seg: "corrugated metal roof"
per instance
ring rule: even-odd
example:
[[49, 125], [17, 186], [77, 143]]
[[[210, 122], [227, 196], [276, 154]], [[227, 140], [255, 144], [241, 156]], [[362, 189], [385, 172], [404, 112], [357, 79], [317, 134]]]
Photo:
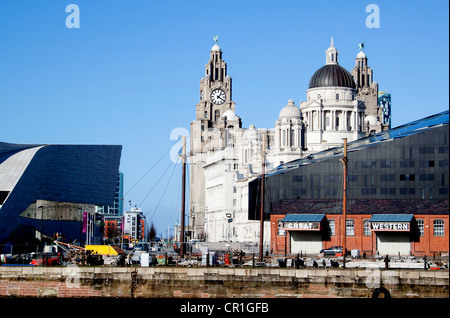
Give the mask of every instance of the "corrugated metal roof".
[[285, 218], [280, 221], [287, 222], [321, 222], [322, 220], [325, 216], [325, 214], [287, 214]]
[[370, 222], [411, 222], [414, 216], [413, 214], [376, 214], [378, 215], [373, 215], [371, 219], [370, 218]]

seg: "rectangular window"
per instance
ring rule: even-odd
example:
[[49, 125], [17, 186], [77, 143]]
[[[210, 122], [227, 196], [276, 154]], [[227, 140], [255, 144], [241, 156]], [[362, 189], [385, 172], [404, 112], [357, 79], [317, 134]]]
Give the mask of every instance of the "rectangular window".
[[396, 193], [396, 189], [394, 188], [381, 188], [381, 194], [384, 195], [382, 194], [387, 195], [395, 195]]
[[381, 168], [395, 168], [395, 161], [381, 161]]
[[293, 176], [293, 182], [306, 182], [307, 180], [307, 176]]
[[363, 161], [362, 164], [362, 168], [375, 168], [376, 166], [376, 161]]
[[414, 195], [415, 193], [415, 188], [400, 188], [400, 194], [403, 195]]
[[415, 167], [415, 161], [410, 160], [406, 160], [404, 161], [400, 161], [400, 167], [403, 168], [408, 168]]
[[337, 189], [333, 188], [328, 188], [324, 190], [324, 194], [327, 195], [337, 195]]
[[413, 174], [400, 174], [400, 181], [415, 181], [415, 175]]
[[220, 117], [220, 110], [215, 110], [215, 121], [219, 121]]
[[419, 177], [419, 181], [434, 181], [435, 178], [434, 174], [420, 174]]
[[356, 182], [357, 180], [357, 175], [348, 175], [347, 177], [347, 181], [350, 182]]
[[419, 154], [434, 154], [434, 147], [419, 147]]
[[448, 167], [449, 165], [449, 160], [440, 160], [439, 163], [439, 167]]
[[325, 175], [324, 178], [324, 182], [338, 182], [339, 180], [339, 175]]
[[364, 195], [376, 195], [376, 188], [362, 188], [361, 190], [361, 194]]
[[424, 235], [424, 220], [422, 219], [418, 219], [417, 222], [418, 231], [420, 236], [423, 237]]
[[444, 236], [444, 221], [442, 220], [434, 220], [433, 223], [433, 230], [434, 236]]
[[293, 188], [292, 191], [292, 197], [306, 196], [307, 192], [307, 189], [301, 188]]
[[419, 162], [419, 167], [434, 167], [435, 165], [435, 161], [433, 160], [422, 160], [420, 161]]
[[330, 219], [329, 221], [328, 219], [328, 233], [330, 236], [334, 236], [335, 234], [335, 221], [334, 219]]
[[346, 220], [346, 235], [349, 236], [353, 236], [355, 235], [354, 226], [354, 220], [350, 219], [351, 220]]
[[383, 174], [381, 175], [380, 176], [380, 181], [382, 182], [395, 181], [395, 175], [393, 174]]
[[336, 94], [336, 100], [339, 100], [339, 94]]
[[371, 236], [370, 223], [370, 221], [368, 220], [364, 220], [364, 236]]

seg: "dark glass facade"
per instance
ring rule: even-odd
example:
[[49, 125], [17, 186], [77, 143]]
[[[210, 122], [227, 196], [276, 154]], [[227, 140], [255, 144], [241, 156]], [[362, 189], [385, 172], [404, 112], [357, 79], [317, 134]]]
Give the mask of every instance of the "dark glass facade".
[[[449, 183], [449, 132], [448, 127], [449, 111], [441, 113], [348, 144], [348, 157], [347, 200], [356, 204], [358, 200], [370, 203], [371, 200], [385, 200], [393, 206], [399, 206], [398, 211], [389, 211], [393, 213], [411, 213], [420, 214], [427, 204], [420, 204], [420, 201], [432, 203], [442, 208], [435, 213], [449, 213], [448, 205]], [[343, 164], [339, 161], [343, 156], [343, 146], [312, 155], [307, 158], [286, 163], [266, 175], [264, 209], [264, 219], [268, 220], [276, 204], [284, 200], [328, 201], [326, 211], [311, 204], [308, 212], [305, 208], [301, 213], [335, 213], [341, 213], [341, 204], [343, 189]], [[249, 183], [249, 220], [259, 220], [260, 210], [260, 177]], [[297, 213], [300, 211], [284, 211], [284, 213]], [[383, 213], [383, 211], [373, 211], [373, 213]], [[336, 204], [329, 204], [335, 200]]]
[[26, 239], [27, 229], [44, 227], [44, 234], [50, 236], [55, 232], [64, 232], [67, 241], [79, 238], [80, 228], [80, 221], [45, 220], [45, 225], [41, 226], [42, 220], [25, 218], [20, 216], [24, 211], [38, 200], [46, 200], [56, 202], [65, 202], [81, 204], [103, 205], [110, 206], [114, 204], [118, 172], [122, 146], [110, 145], [19, 145], [0, 143], [0, 165], [12, 156], [25, 149], [41, 146], [44, 146], [36, 152], [12, 190], [3, 200], [0, 210], [0, 243], [13, 242]]

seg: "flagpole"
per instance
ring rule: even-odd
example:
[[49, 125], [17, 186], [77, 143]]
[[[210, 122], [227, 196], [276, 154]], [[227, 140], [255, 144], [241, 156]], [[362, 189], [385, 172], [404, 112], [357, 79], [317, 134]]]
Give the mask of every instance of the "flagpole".
[[343, 222], [342, 227], [343, 239], [342, 243], [343, 247], [343, 268], [347, 267], [346, 266], [345, 264], [346, 252], [346, 213], [347, 181], [347, 161], [348, 163], [347, 154], [347, 138], [343, 138], [344, 142], [344, 157], [340, 160], [343, 164]]

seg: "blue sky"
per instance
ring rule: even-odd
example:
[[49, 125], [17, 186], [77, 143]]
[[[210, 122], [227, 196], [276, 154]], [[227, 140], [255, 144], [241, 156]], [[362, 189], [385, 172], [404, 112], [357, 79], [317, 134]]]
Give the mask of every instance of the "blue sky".
[[[325, 64], [325, 52], [332, 36], [339, 53], [339, 64], [351, 71], [358, 48], [358, 43], [365, 42], [365, 52], [380, 88], [392, 94], [392, 123], [393, 127], [448, 109], [449, 91], [449, 30], [448, 1], [367, 1], [353, 0], [343, 1], [191, 0], [111, 0], [47, 0], [43, 1], [1, 0], [0, 5], [0, 141], [16, 143], [83, 144], [114, 144], [123, 145], [120, 169], [125, 176], [126, 208], [129, 200], [143, 209], [156, 225], [158, 233], [166, 233], [180, 215], [181, 165], [174, 167], [167, 152], [176, 141], [170, 139], [171, 131], [179, 127], [189, 129], [189, 124], [195, 117], [195, 107], [199, 97], [199, 83], [213, 43], [212, 36], [218, 33], [224, 59], [228, 65], [228, 73], [233, 79], [233, 99], [236, 103], [236, 112], [242, 119], [244, 126], [272, 128], [281, 109], [291, 97], [296, 103], [305, 100], [309, 79], [318, 68]], [[77, 4], [80, 10], [80, 28], [67, 29], [65, 7], [71, 3]], [[365, 22], [368, 15], [365, 8], [370, 4], [378, 5], [380, 12], [380, 28], [367, 28]], [[148, 171], [160, 159], [153, 169]]]

